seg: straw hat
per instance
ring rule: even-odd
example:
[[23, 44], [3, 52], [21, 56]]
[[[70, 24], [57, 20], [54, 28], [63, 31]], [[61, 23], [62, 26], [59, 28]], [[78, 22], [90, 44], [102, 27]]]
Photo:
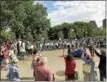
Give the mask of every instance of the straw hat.
[[48, 63], [48, 61], [46, 57], [41, 57], [40, 60], [41, 63], [46, 64]]

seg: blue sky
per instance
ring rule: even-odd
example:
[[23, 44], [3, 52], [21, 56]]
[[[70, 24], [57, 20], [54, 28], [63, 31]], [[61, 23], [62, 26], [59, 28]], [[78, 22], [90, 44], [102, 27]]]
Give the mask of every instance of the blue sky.
[[63, 23], [64, 22], [72, 22], [72, 23], [76, 21], [81, 21], [88, 22], [92, 20], [95, 20], [98, 26], [102, 26], [102, 21], [105, 17], [105, 1], [35, 1], [34, 4], [38, 3], [42, 3], [45, 7], [47, 7], [48, 14], [48, 18], [52, 19], [51, 20], [51, 26], [52, 26]]
[[50, 12], [51, 14], [51, 12], [56, 10], [56, 9], [53, 5], [54, 1], [45, 1], [43, 2], [47, 8], [49, 14]]

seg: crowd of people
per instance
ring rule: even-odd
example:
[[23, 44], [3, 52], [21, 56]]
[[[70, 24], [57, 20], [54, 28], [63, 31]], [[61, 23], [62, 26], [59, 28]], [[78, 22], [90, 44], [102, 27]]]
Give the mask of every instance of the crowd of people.
[[[71, 52], [73, 52], [80, 48], [82, 51], [82, 57], [79, 59], [82, 59], [84, 61], [83, 68], [84, 80], [87, 81], [96, 81], [95, 72], [95, 62], [93, 59], [95, 55], [96, 54], [100, 59], [99, 63], [99, 67], [100, 81], [104, 81], [106, 78], [106, 53], [104, 49], [101, 49], [101, 53], [98, 52], [96, 48], [100, 48], [100, 44], [102, 44], [103, 40], [102, 38], [101, 40], [90, 38], [92, 39], [84, 39], [84, 38], [80, 40], [75, 39], [71, 41], [55, 41], [39, 43], [39, 44], [35, 42], [32, 43], [28, 41], [26, 42], [20, 39], [19, 39], [16, 41], [7, 41], [1, 45], [0, 58], [0, 68], [4, 70], [10, 69], [7, 75], [7, 80], [12, 81], [20, 81], [20, 76], [19, 69], [17, 65], [18, 62], [22, 60], [24, 61], [26, 55], [27, 56], [32, 56], [32, 62], [31, 66], [33, 70], [33, 75], [35, 79], [35, 81], [51, 81], [55, 80], [54, 74], [52, 72], [47, 65], [48, 61], [46, 57], [43, 57], [45, 56], [41, 54], [41, 51], [46, 50], [63, 49], [63, 53], [62, 57], [64, 58], [65, 62], [65, 80], [73, 80], [74, 82], [76, 75], [75, 77], [76, 70], [75, 72], [76, 64], [75, 59]], [[89, 49], [90, 53], [87, 53], [87, 49]], [[67, 52], [66, 50], [67, 48]]]

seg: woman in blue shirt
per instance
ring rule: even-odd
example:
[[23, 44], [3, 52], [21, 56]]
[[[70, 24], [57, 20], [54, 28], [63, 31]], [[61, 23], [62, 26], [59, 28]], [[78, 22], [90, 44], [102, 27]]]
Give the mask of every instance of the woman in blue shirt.
[[7, 75], [7, 79], [10, 81], [20, 81], [19, 70], [18, 66], [17, 68], [18, 59], [14, 59], [16, 60], [13, 60], [9, 68], [9, 71]]

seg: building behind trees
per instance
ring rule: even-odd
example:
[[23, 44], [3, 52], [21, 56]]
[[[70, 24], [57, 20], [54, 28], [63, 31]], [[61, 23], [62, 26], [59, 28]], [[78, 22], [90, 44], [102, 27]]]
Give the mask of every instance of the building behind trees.
[[103, 27], [106, 28], [106, 19], [104, 19], [103, 22]]

